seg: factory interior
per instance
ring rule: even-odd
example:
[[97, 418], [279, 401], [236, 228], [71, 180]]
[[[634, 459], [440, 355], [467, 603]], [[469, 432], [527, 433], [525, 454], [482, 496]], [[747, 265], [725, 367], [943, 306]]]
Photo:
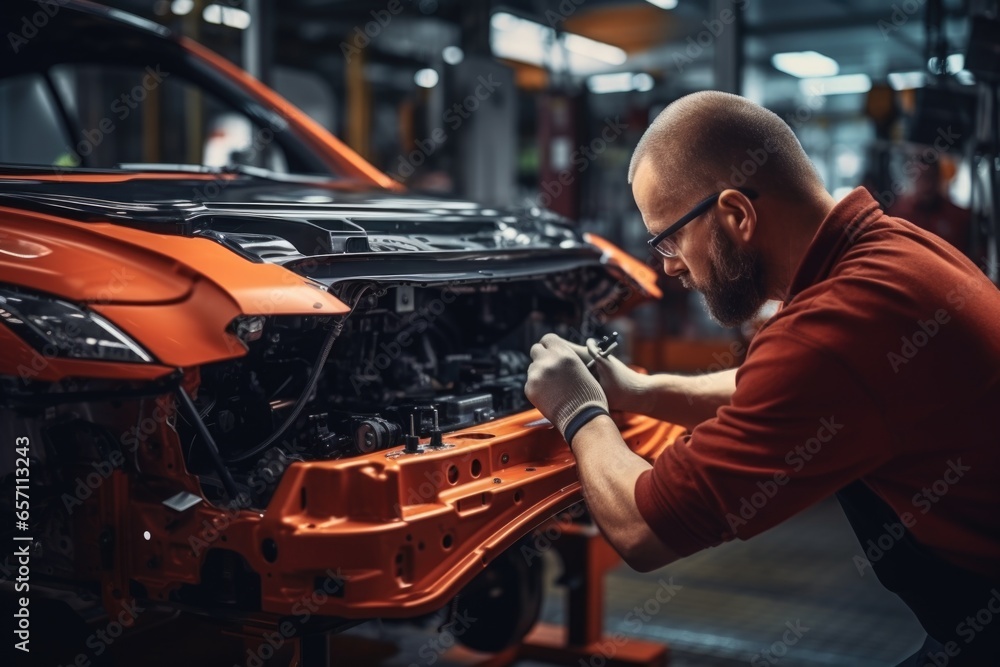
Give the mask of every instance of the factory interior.
[[0, 478], [0, 587], [14, 664], [45, 666], [699, 667], [1000, 665], [1000, 24], [1000, 1], [985, 0], [3, 0], [0, 69]]

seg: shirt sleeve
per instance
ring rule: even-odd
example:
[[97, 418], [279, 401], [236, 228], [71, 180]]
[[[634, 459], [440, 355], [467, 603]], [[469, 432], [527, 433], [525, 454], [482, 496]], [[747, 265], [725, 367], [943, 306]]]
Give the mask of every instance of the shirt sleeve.
[[735, 538], [747, 539], [787, 519], [885, 463], [893, 455], [891, 436], [885, 428], [879, 403], [841, 361], [810, 339], [765, 329], [738, 374], [731, 404], [720, 409], [716, 417], [697, 426], [689, 436], [664, 449], [651, 470], [641, 473], [634, 491], [639, 511], [657, 537], [682, 557]]

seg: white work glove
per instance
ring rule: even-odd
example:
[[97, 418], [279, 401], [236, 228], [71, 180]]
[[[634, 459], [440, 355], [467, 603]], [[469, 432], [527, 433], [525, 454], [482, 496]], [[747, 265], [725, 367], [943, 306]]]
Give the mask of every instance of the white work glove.
[[554, 334], [546, 334], [530, 351], [532, 362], [528, 369], [525, 395], [545, 417], [549, 419], [569, 443], [580, 427], [595, 417], [608, 412], [608, 403], [600, 384], [585, 366], [577, 352], [566, 341]]
[[597, 377], [606, 396], [611, 411], [635, 412], [640, 400], [645, 394], [649, 377], [633, 370], [612, 354], [607, 357], [600, 357], [600, 350], [595, 339], [588, 339], [587, 347], [567, 342], [585, 365], [593, 359], [597, 360], [590, 369]]

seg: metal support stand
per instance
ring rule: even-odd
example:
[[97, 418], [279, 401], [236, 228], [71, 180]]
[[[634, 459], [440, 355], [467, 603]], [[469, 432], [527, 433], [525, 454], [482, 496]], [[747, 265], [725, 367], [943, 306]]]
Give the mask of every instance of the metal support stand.
[[604, 577], [609, 570], [617, 566], [621, 560], [592, 524], [560, 524], [561, 536], [552, 543], [565, 565], [564, 582], [568, 589], [566, 623], [564, 627], [541, 622], [529, 633], [522, 644], [485, 661], [465, 649], [457, 648], [446, 653], [449, 662], [478, 667], [505, 667], [520, 659], [559, 665], [601, 664], [607, 667], [667, 667], [669, 660], [669, 646], [619, 634], [612, 636], [604, 634]]
[[620, 562], [620, 558], [592, 524], [559, 524], [563, 534], [552, 543], [563, 561], [565, 568], [565, 581], [568, 588], [566, 626], [562, 628], [548, 624], [539, 624], [526, 638], [519, 652], [519, 658], [566, 665], [595, 664], [591, 659], [601, 657], [606, 667], [664, 667], [668, 666], [669, 646], [620, 635], [611, 636], [604, 634], [604, 580], [606, 573]]

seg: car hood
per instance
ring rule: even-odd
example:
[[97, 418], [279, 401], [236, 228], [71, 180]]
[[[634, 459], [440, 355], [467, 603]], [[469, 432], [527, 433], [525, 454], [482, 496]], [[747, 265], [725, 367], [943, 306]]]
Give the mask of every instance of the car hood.
[[426, 284], [472, 280], [530, 278], [589, 265], [603, 265], [621, 278], [628, 278], [644, 297], [656, 295], [655, 277], [642, 265], [607, 243], [580, 233], [563, 219], [539, 208], [493, 210], [468, 201], [367, 189], [349, 181], [273, 181], [236, 174], [203, 174], [181, 177], [158, 174], [135, 175], [118, 173], [82, 180], [0, 176], [0, 205], [51, 215], [82, 223], [109, 223], [160, 235], [209, 238], [252, 262], [276, 264], [329, 287], [341, 281], [363, 279]]
[[[210, 178], [142, 178], [121, 182], [67, 182], [0, 178], [0, 203], [86, 222], [109, 222], [157, 233], [189, 235], [211, 230], [234, 235], [277, 235], [306, 255], [334, 252], [383, 252], [486, 249], [566, 246], [582, 240], [561, 218], [541, 210], [502, 210], [485, 208], [468, 201], [367, 189], [355, 189], [352, 182], [324, 181], [320, 184], [263, 181], [232, 174], [220, 174]], [[268, 248], [257, 246], [250, 253], [275, 261], [280, 254], [278, 245]], [[303, 237], [315, 236], [316, 247], [304, 246]], [[237, 225], [233, 220], [242, 219], [245, 224]]]

